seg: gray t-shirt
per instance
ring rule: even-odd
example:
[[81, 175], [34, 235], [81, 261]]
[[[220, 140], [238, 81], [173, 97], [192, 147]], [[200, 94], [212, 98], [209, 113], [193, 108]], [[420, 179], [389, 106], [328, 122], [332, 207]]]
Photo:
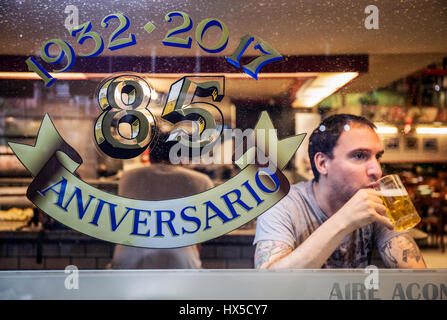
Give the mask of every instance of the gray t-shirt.
[[[282, 199], [274, 206], [258, 217], [254, 244], [263, 240], [271, 240], [282, 241], [289, 245], [294, 249], [307, 239], [316, 229], [328, 219], [324, 212], [318, 206], [312, 190], [312, 181], [301, 182], [292, 186], [287, 196]], [[402, 234], [402, 232], [397, 232], [377, 223], [372, 223], [362, 228], [347, 236], [323, 265], [322, 268], [364, 268], [370, 264], [374, 246], [379, 247], [393, 237]]]

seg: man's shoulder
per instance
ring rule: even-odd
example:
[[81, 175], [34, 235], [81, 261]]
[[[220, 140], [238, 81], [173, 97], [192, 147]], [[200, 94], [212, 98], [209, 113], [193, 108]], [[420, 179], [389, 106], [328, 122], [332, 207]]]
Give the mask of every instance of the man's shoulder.
[[291, 198], [305, 198], [309, 197], [309, 189], [311, 185], [312, 181], [302, 181], [291, 185], [290, 190], [287, 196]]
[[308, 194], [309, 182], [299, 182], [290, 186], [290, 189], [287, 195], [283, 198], [274, 206], [268, 211], [279, 211], [291, 215], [295, 215], [304, 210], [308, 210], [309, 205]]
[[317, 215], [317, 211], [319, 210], [313, 197], [312, 188], [312, 181], [304, 181], [291, 185], [290, 190], [286, 196], [280, 201], [282, 209], [286, 211], [290, 215], [295, 217], [300, 216], [313, 216]]
[[291, 185], [291, 188], [297, 189], [298, 190], [303, 191], [313, 182], [310, 180], [306, 181], [301, 181]]
[[254, 243], [261, 240], [280, 240], [287, 243], [292, 247], [296, 247], [297, 243], [302, 241], [311, 234], [315, 226], [320, 225], [319, 220], [315, 211], [311, 204], [312, 202], [309, 198], [309, 190], [312, 182], [309, 181], [305, 182], [301, 182], [291, 185], [290, 189], [287, 195], [271, 208], [258, 217], [256, 237]]

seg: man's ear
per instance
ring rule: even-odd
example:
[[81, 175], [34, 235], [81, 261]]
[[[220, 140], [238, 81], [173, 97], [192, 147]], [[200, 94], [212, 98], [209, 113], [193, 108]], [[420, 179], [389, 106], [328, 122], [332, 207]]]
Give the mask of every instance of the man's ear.
[[315, 166], [320, 175], [326, 176], [328, 172], [329, 161], [330, 159], [327, 155], [321, 152], [317, 152], [314, 156], [314, 160]]

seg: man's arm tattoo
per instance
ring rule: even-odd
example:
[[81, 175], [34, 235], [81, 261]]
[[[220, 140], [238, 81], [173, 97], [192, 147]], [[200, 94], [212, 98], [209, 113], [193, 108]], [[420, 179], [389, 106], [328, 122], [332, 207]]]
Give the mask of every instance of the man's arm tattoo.
[[254, 258], [255, 262], [255, 268], [268, 268], [275, 262], [288, 254], [292, 251], [292, 247], [281, 241], [265, 240], [259, 242], [256, 247], [255, 256]]
[[412, 258], [413, 259], [417, 262], [421, 261], [421, 260], [425, 262], [423, 259], [422, 255], [416, 243], [413, 238], [407, 235], [403, 238], [406, 243], [405, 245], [404, 243], [403, 254], [403, 261], [407, 263], [410, 263]]
[[425, 266], [425, 262], [419, 249], [413, 238], [407, 234], [405, 234], [398, 236], [394, 237], [384, 244], [380, 250], [383, 260], [387, 267], [392, 268], [404, 267], [407, 265], [411, 266], [415, 264], [419, 264], [422, 262]]
[[391, 251], [392, 247], [392, 242], [391, 240], [387, 242], [386, 242], [384, 246], [380, 249], [381, 256], [384, 263], [388, 268], [397, 268], [398, 266], [398, 262], [396, 258], [393, 255]]

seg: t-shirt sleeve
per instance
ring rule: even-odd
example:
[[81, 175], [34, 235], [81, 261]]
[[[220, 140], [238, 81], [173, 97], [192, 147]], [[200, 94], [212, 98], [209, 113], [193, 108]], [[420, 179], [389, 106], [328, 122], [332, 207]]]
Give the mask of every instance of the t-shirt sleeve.
[[294, 228], [291, 214], [292, 214], [296, 207], [287, 195], [275, 205], [257, 218], [256, 227], [256, 232], [253, 244], [255, 244], [260, 241], [267, 240], [282, 241], [294, 248], [295, 246], [295, 241]]
[[384, 244], [392, 238], [396, 236], [402, 235], [408, 233], [408, 231], [400, 232], [394, 231], [396, 230], [391, 230], [386, 227], [383, 225], [378, 223], [374, 223], [373, 232], [375, 234], [373, 234], [375, 242], [377, 248], [381, 248]]

